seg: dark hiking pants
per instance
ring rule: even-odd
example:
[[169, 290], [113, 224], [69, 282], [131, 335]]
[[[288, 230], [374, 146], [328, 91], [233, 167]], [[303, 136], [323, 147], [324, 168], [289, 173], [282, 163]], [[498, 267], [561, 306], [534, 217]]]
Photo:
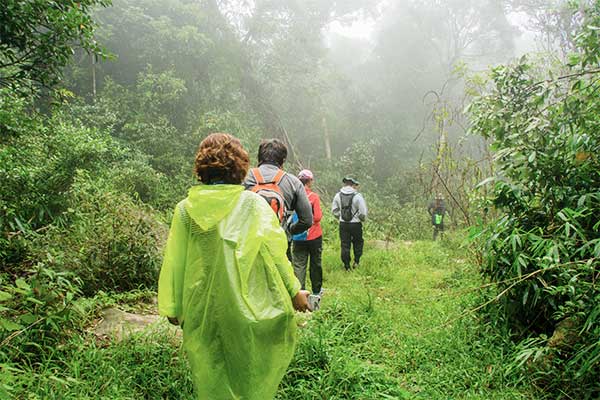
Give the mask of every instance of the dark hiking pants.
[[294, 272], [301, 284], [301, 289], [305, 291], [306, 270], [307, 264], [311, 264], [309, 268], [312, 292], [315, 294], [319, 293], [322, 287], [322, 236], [316, 239], [308, 241], [294, 241], [292, 253]]
[[433, 238], [434, 242], [437, 238], [439, 232], [440, 237], [444, 236], [443, 235], [444, 229], [444, 225], [442, 224], [434, 224], [433, 227]]
[[351, 257], [351, 247], [353, 248], [354, 258], [354, 263], [358, 264], [362, 255], [364, 242], [362, 228], [362, 223], [358, 222], [359, 223], [340, 222], [339, 228], [341, 244], [341, 259], [346, 269], [350, 269]]

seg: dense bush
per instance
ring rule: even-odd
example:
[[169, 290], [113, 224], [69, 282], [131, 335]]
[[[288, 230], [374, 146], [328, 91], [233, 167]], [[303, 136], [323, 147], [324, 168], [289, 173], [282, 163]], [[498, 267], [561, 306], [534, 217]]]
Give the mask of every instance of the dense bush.
[[191, 170], [185, 171], [175, 177], [170, 177], [153, 169], [144, 154], [129, 154], [126, 159], [98, 172], [97, 179], [105, 182], [108, 186], [108, 190], [125, 194], [148, 205], [160, 211], [172, 211], [175, 199], [185, 197], [190, 186], [196, 182]]
[[79, 280], [69, 273], [54, 271], [41, 262], [25, 271], [21, 271], [21, 276], [17, 277], [11, 276], [5, 274], [0, 276], [0, 365], [9, 362], [24, 365], [35, 365], [48, 349], [55, 348], [76, 329], [80, 328], [80, 322], [84, 317], [83, 311], [75, 303], [75, 298], [79, 293]]
[[572, 56], [561, 77], [540, 76], [525, 59], [513, 66], [495, 68], [492, 74], [492, 91], [471, 105], [475, 132], [492, 139], [498, 168], [494, 186], [494, 205], [505, 213], [487, 231], [483, 249], [484, 259], [482, 273], [498, 285], [497, 297], [501, 308], [494, 311], [506, 330], [526, 340], [522, 342], [523, 350], [517, 364], [529, 367], [536, 382], [547, 385], [550, 390], [559, 388], [570, 398], [597, 398], [600, 392], [597, 370], [600, 362], [600, 289], [597, 284], [600, 262], [600, 192], [599, 129], [600, 101], [597, 95], [600, 85], [597, 74], [599, 48], [600, 1], [586, 12], [585, 29], [576, 37], [580, 52]]
[[82, 172], [78, 177], [69, 194], [68, 208], [64, 216], [64, 223], [51, 226], [44, 234], [39, 236], [32, 244], [31, 256], [33, 260], [43, 259], [56, 270], [73, 272], [82, 282], [82, 292], [90, 296], [99, 290], [110, 291], [124, 291], [140, 288], [153, 288], [156, 284], [161, 254], [161, 246], [165, 239], [166, 227], [158, 221], [152, 210], [135, 201], [126, 194], [115, 192]]
[[1, 93], [2, 101], [0, 105], [0, 128], [5, 128], [10, 134], [1, 138], [3, 145], [0, 149], [0, 221], [0, 260], [11, 264], [19, 262], [23, 256], [23, 236], [40, 229], [55, 220], [65, 209], [66, 195], [72, 183], [77, 169], [94, 170], [107, 165], [123, 152], [106, 133], [90, 128], [83, 128], [66, 122], [61, 113], [57, 111], [50, 118], [26, 111], [29, 103]]
[[95, 104], [90, 106], [80, 106], [73, 108], [75, 118], [81, 119], [83, 123], [92, 125], [98, 124], [109, 129], [112, 136], [126, 147], [145, 154], [153, 168], [170, 176], [177, 175], [184, 168], [190, 169], [192, 158], [199, 142], [198, 138], [188, 133], [188, 129], [178, 127], [177, 124], [185, 121], [176, 121], [175, 111], [179, 110], [181, 98], [186, 90], [182, 80], [177, 78], [170, 72], [156, 74], [150, 69], [139, 74], [136, 86], [132, 88], [123, 87], [108, 78]]
[[378, 239], [391, 240], [399, 239], [404, 240], [417, 240], [430, 239], [432, 234], [431, 219], [426, 208], [426, 204], [399, 204], [397, 198], [379, 193], [368, 197], [369, 201], [369, 218], [366, 225], [366, 229], [370, 235]]

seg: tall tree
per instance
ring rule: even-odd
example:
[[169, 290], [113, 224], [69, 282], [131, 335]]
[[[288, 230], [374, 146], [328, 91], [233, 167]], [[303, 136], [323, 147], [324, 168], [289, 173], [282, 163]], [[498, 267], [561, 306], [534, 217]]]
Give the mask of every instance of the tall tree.
[[90, 15], [95, 6], [107, 6], [111, 0], [52, 1], [42, 0], [21, 1], [17, 0], [4, 0], [0, 9], [0, 87], [8, 87], [17, 92], [24, 93], [33, 91], [41, 87], [51, 87], [60, 80], [63, 69], [70, 60], [74, 46], [79, 45], [89, 53], [102, 54], [102, 50], [94, 39], [95, 25]]
[[215, 21], [219, 21], [223, 34], [230, 42], [235, 43], [241, 75], [241, 90], [254, 111], [259, 117], [269, 135], [282, 138], [291, 145], [292, 138], [306, 137], [310, 132], [320, 132], [322, 128], [321, 99], [314, 94], [319, 91], [321, 82], [320, 71], [326, 52], [322, 35], [325, 26], [335, 20], [350, 18], [355, 12], [370, 9], [374, 4], [361, 0], [355, 0], [343, 3], [331, 0], [319, 0], [307, 2], [257, 0], [240, 19], [238, 14], [231, 15], [227, 12], [232, 9], [241, 10], [240, 2], [208, 0], [204, 3]]
[[595, 0], [581, 0], [574, 2], [567, 0], [507, 0], [507, 6], [514, 11], [524, 13], [528, 18], [528, 29], [532, 30], [538, 34], [538, 41], [544, 50], [551, 54], [553, 53], [560, 57], [564, 58], [570, 53], [576, 50], [576, 36], [581, 27], [584, 20], [586, 11], [589, 11], [588, 6], [592, 5]]

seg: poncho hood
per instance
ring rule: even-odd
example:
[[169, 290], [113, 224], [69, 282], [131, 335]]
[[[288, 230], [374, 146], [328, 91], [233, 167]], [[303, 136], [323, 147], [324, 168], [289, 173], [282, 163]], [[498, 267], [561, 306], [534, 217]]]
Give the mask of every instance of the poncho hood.
[[184, 205], [188, 214], [201, 229], [206, 230], [210, 229], [228, 216], [237, 204], [241, 194], [244, 190], [244, 187], [240, 185], [230, 185], [226, 184], [212, 185], [205, 185], [201, 184], [193, 187], [189, 191]]

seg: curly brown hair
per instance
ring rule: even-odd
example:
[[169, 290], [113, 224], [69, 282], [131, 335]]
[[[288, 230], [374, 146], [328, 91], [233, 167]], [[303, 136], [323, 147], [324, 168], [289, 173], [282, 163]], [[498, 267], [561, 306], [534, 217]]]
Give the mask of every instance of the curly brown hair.
[[240, 184], [244, 179], [248, 171], [249, 165], [249, 157], [247, 152], [243, 147], [238, 138], [226, 133], [213, 133], [204, 139], [200, 144], [195, 157], [195, 173], [200, 181], [207, 184], [221, 183], [230, 184]]

